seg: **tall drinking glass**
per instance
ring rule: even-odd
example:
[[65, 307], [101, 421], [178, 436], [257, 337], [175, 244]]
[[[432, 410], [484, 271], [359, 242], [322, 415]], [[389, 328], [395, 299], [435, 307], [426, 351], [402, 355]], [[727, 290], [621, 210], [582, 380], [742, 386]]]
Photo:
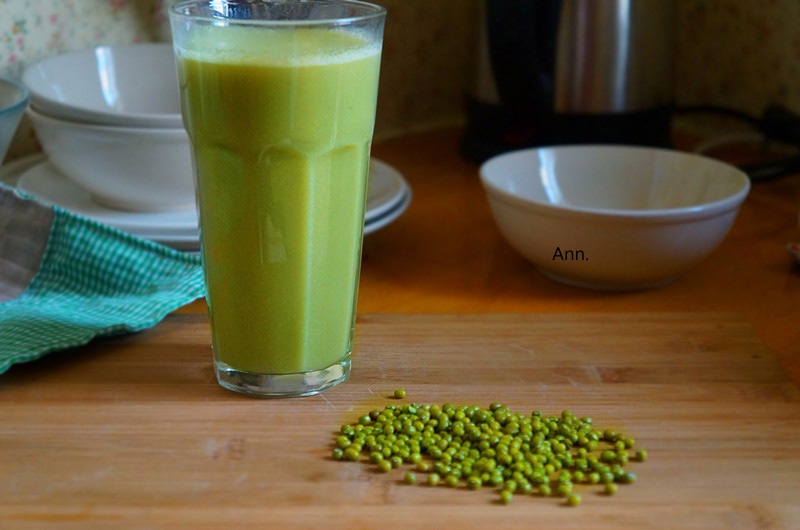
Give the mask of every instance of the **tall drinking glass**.
[[301, 396], [320, 392], [347, 379], [350, 372], [370, 150], [375, 114], [385, 9], [364, 2], [321, 0], [239, 1], [181, 1], [169, 11], [180, 84], [183, 119], [191, 141], [196, 179], [202, 253], [211, 323], [214, 364], [219, 384], [229, 389], [261, 397]]

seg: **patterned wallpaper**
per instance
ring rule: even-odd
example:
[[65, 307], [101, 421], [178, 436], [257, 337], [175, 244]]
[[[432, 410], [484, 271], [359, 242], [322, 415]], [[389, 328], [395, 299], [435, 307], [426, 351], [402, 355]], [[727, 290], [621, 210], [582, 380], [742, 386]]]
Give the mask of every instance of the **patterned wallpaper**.
[[[676, 0], [678, 7], [675, 95], [678, 103], [710, 103], [731, 106], [757, 114], [768, 103], [783, 103], [800, 112], [800, 10], [799, 0]], [[374, 0], [390, 10], [386, 32], [376, 136], [380, 137], [460, 121], [463, 115], [463, 98], [471, 79], [478, 0]], [[0, 75], [18, 78], [26, 66], [44, 57], [101, 44], [167, 40], [169, 36], [164, 5], [175, 0], [0, 0]], [[24, 122], [8, 155], [11, 159], [36, 149], [30, 127]]]
[[759, 113], [768, 103], [783, 103], [800, 113], [800, 1], [794, 0], [678, 0], [678, 45], [676, 60], [676, 94], [679, 101], [689, 103], [713, 103], [732, 107], [753, 113]]

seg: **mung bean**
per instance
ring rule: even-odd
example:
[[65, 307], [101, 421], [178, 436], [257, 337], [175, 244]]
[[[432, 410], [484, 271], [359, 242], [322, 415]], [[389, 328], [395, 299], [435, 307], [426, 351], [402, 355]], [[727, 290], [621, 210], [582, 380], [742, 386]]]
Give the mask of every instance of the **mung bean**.
[[[644, 449], [632, 450], [635, 440], [618, 430], [597, 428], [590, 417], [579, 417], [567, 410], [556, 416], [547, 416], [538, 410], [527, 416], [512, 411], [499, 401], [486, 408], [448, 403], [440, 406], [416, 403], [389, 405], [360, 416], [354, 424], [342, 425], [333, 445], [332, 456], [335, 460], [357, 461], [362, 452], [369, 456], [368, 461], [387, 473], [404, 465], [414, 466], [403, 475], [407, 484], [418, 483], [414, 471], [428, 475], [424, 483], [435, 486], [442, 482], [453, 488], [461, 486], [475, 490], [487, 487], [498, 490], [501, 503], [508, 504], [514, 495], [536, 494], [545, 497], [555, 494], [565, 499], [566, 505], [577, 506], [582, 501], [577, 489], [598, 485], [609, 495], [614, 495], [619, 484], [631, 484], [637, 476], [624, 468], [630, 462], [644, 462], [648, 456]], [[394, 392], [395, 399], [406, 399], [406, 391], [399, 389]]]

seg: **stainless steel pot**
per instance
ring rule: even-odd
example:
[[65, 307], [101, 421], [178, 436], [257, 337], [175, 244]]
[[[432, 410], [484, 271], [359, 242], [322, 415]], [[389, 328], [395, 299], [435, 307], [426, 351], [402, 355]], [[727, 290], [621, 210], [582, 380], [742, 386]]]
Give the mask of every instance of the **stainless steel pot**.
[[613, 143], [659, 145], [668, 145], [673, 89], [674, 0], [483, 0], [475, 81], [468, 98], [468, 123], [463, 145], [467, 156], [482, 160], [495, 153], [524, 146], [566, 143]]

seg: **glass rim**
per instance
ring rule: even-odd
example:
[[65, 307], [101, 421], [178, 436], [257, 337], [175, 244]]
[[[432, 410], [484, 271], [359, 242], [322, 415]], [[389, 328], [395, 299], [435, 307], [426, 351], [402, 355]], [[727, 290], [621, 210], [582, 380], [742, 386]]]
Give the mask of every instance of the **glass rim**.
[[[254, 1], [242, 0], [180, 0], [169, 9], [169, 17], [178, 20], [188, 20], [208, 22], [210, 24], [226, 21], [229, 25], [248, 26], [288, 26], [347, 25], [372, 19], [385, 17], [387, 9], [382, 6], [361, 0], [296, 0], [292, 1], [280, 0], [258, 0]], [[331, 5], [339, 4], [364, 9], [363, 13], [344, 17], [336, 17], [313, 19], [249, 19], [231, 18], [223, 16], [205, 15], [187, 13], [186, 9], [192, 6], [237, 5], [265, 4], [266, 3], [285, 3]]]

